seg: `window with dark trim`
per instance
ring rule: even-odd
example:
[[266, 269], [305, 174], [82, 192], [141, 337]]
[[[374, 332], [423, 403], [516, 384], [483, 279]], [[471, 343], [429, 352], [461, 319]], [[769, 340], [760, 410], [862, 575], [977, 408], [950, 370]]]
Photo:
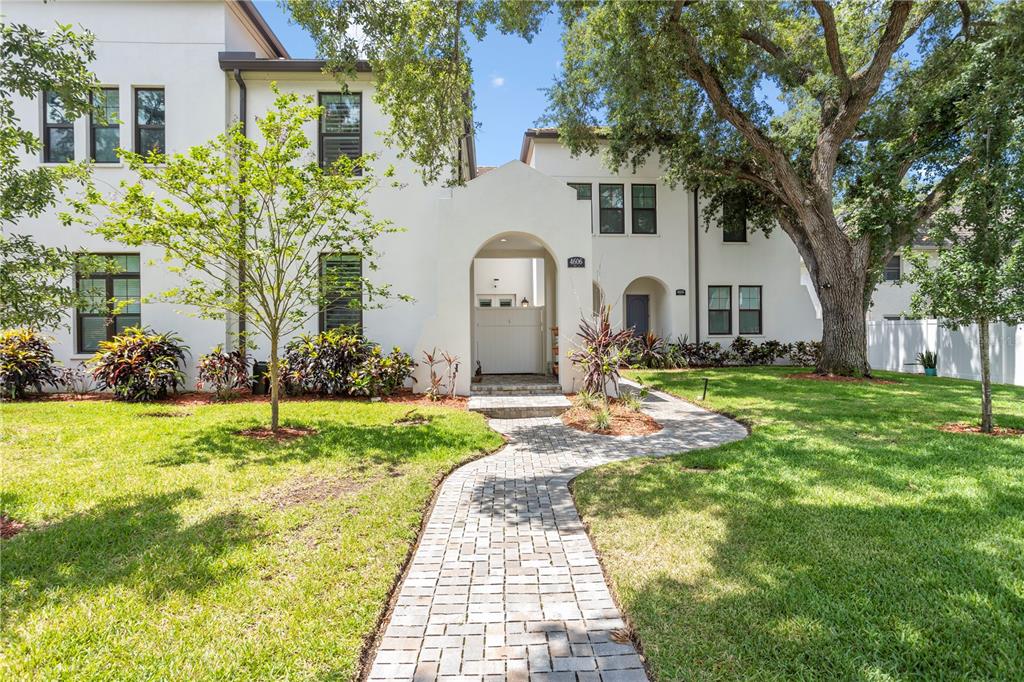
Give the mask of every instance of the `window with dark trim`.
[[895, 254], [886, 264], [884, 267], [883, 276], [884, 281], [889, 282], [898, 282], [901, 277], [901, 256]]
[[735, 194], [727, 196], [723, 204], [723, 218], [722, 222], [723, 230], [723, 242], [742, 243], [747, 242], [747, 205], [745, 196], [741, 194]]
[[318, 152], [319, 163], [323, 167], [330, 167], [339, 157], [346, 156], [352, 160], [362, 156], [362, 121], [361, 117], [362, 103], [361, 93], [320, 92], [319, 97], [319, 104], [324, 110], [318, 125], [318, 135], [319, 139]]
[[43, 100], [43, 132], [44, 162], [53, 163], [62, 163], [74, 160], [74, 136], [73, 121], [68, 118], [63, 102], [57, 93], [50, 91], [44, 93]]
[[601, 234], [624, 234], [624, 184], [599, 184], [599, 225]]
[[762, 300], [762, 288], [759, 284], [755, 286], [740, 286], [738, 295], [739, 335], [759, 335], [763, 333]]
[[656, 184], [633, 184], [631, 188], [632, 234], [657, 234], [656, 217]]
[[135, 88], [134, 93], [135, 121], [135, 130], [134, 151], [140, 154], [146, 155], [153, 151], [161, 155], [166, 151], [165, 138], [165, 91], [161, 88]]
[[569, 182], [568, 185], [576, 190], [577, 200], [581, 200], [592, 201], [592, 183], [583, 183]]
[[119, 92], [118, 88], [102, 88], [97, 92], [93, 93], [92, 100], [94, 109], [90, 114], [90, 158], [98, 163], [115, 163], [120, 160], [115, 151], [120, 145]]
[[76, 281], [78, 292], [84, 300], [82, 305], [76, 311], [76, 345], [78, 353], [90, 353], [97, 352], [100, 341], [109, 340], [129, 327], [141, 325], [140, 255], [136, 254], [99, 254], [115, 262], [119, 268], [117, 272], [77, 274]]
[[326, 300], [325, 305], [319, 316], [319, 331], [343, 327], [362, 327], [362, 262], [360, 256], [349, 254], [322, 254], [321, 259], [321, 274]]
[[731, 299], [731, 286], [708, 286], [708, 335], [732, 335]]

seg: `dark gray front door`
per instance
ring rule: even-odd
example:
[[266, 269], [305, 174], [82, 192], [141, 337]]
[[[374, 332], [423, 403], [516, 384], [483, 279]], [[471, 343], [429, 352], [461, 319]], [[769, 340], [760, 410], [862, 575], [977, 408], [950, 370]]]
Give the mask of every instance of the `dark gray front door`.
[[649, 330], [649, 295], [626, 295], [626, 328], [632, 328], [635, 335], [645, 335]]

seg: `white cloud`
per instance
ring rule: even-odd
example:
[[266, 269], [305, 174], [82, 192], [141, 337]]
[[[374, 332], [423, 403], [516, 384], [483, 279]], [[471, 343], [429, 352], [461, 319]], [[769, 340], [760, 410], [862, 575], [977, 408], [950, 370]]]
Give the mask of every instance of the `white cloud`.
[[503, 76], [492, 74], [490, 80], [492, 87], [498, 88], [502, 87], [505, 83], [505, 79]]

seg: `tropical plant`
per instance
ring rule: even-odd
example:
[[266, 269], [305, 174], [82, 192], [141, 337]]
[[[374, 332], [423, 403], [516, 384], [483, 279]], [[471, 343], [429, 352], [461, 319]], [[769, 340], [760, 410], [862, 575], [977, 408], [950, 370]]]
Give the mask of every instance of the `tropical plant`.
[[0, 389], [4, 398], [20, 399], [25, 396], [27, 388], [33, 387], [40, 392], [44, 384], [55, 386], [59, 384], [59, 377], [52, 350], [49, 341], [40, 333], [27, 329], [12, 329], [0, 333]]
[[925, 350], [917, 354], [917, 361], [924, 369], [935, 369], [937, 366], [937, 353], [930, 350]]
[[591, 418], [591, 428], [596, 431], [608, 431], [611, 427], [611, 412], [607, 405], [602, 405], [593, 411]]
[[578, 407], [583, 409], [590, 410], [603, 401], [601, 396], [594, 392], [587, 390], [582, 390], [578, 392], [574, 398], [574, 404]]
[[634, 335], [629, 347], [631, 364], [645, 368], [659, 368], [664, 367], [667, 353], [666, 341], [651, 331], [639, 336]]
[[615, 331], [610, 322], [610, 306], [604, 306], [591, 320], [581, 320], [577, 335], [579, 339], [578, 347], [569, 352], [569, 359], [581, 372], [583, 376], [582, 390], [592, 392], [606, 398], [610, 387], [617, 394], [621, 368], [625, 365], [629, 355], [628, 347], [633, 336], [631, 330], [626, 329]]
[[213, 351], [200, 357], [197, 368], [198, 372], [197, 388], [201, 390], [207, 387], [212, 388], [217, 398], [222, 400], [226, 400], [232, 397], [237, 389], [245, 388], [249, 382], [249, 361], [246, 355], [240, 348], [225, 354], [219, 344]]
[[90, 374], [80, 365], [69, 367], [60, 367], [55, 370], [57, 377], [57, 383], [68, 392], [74, 395], [79, 396], [84, 395], [91, 392], [94, 387], [94, 383]]
[[144, 402], [163, 398], [183, 385], [185, 377], [181, 369], [188, 351], [179, 337], [171, 333], [158, 334], [148, 329], [129, 327], [109, 341], [101, 341], [97, 352], [88, 362], [92, 369], [92, 374], [101, 389], [111, 389], [116, 399], [131, 402]]
[[730, 345], [730, 349], [741, 364], [748, 365], [755, 364], [755, 356], [757, 344], [751, 340], [745, 337], [737, 336]]
[[642, 400], [637, 392], [630, 391], [625, 391], [619, 396], [619, 401], [623, 406], [632, 411], [636, 412], [640, 411], [642, 404]]
[[411, 379], [415, 381], [413, 374], [416, 364], [412, 357], [396, 346], [392, 350], [390, 354], [381, 358], [379, 371], [381, 391], [383, 395], [390, 395], [402, 389], [407, 381]]
[[787, 354], [792, 364], [799, 366], [815, 366], [821, 350], [821, 343], [813, 341], [798, 341], [789, 345]]
[[429, 386], [425, 392], [429, 399], [433, 401], [440, 400], [444, 395], [444, 380], [442, 375], [438, 372], [437, 367], [444, 361], [435, 346], [430, 352], [422, 351], [426, 365], [427, 363], [429, 374]]
[[364, 359], [350, 374], [348, 392], [353, 395], [372, 396], [390, 395], [403, 387], [406, 380], [411, 377], [415, 364], [411, 357], [395, 346], [389, 355], [384, 355], [380, 347], [374, 345]]
[[[374, 307], [390, 296], [389, 287], [378, 278], [354, 275], [346, 269], [325, 267], [316, 254], [341, 254], [361, 260], [363, 271], [375, 271], [377, 255], [374, 245], [382, 235], [397, 231], [387, 222], [373, 218], [365, 199], [378, 185], [371, 157], [352, 159], [343, 154], [327, 168], [318, 163], [306, 131], [315, 127], [324, 110], [311, 97], [282, 92], [272, 83], [276, 104], [255, 120], [257, 131], [247, 136], [240, 122], [210, 141], [183, 154], [165, 155], [124, 152], [122, 156], [136, 180], [125, 183], [110, 199], [93, 190], [86, 201], [72, 204], [85, 213], [99, 235], [132, 246], [150, 245], [161, 248], [172, 267], [182, 270], [179, 285], [154, 297], [195, 307], [203, 317], [244, 317], [248, 333], [268, 339], [271, 398], [270, 428], [278, 429], [282, 346], [287, 337], [307, 327], [310, 318], [328, 305], [343, 300], [351, 307]], [[328, 391], [340, 378], [326, 377]], [[95, 218], [88, 217], [96, 205]]]
[[456, 389], [456, 381], [460, 365], [458, 356], [452, 355], [447, 352], [442, 352], [442, 358], [445, 364], [445, 375], [447, 383], [449, 397], [454, 397]]
[[353, 328], [339, 328], [326, 330], [315, 335], [303, 335], [293, 340], [288, 344], [282, 364], [282, 375], [286, 383], [301, 391], [322, 395], [349, 395], [352, 374], [372, 352], [374, 346]]

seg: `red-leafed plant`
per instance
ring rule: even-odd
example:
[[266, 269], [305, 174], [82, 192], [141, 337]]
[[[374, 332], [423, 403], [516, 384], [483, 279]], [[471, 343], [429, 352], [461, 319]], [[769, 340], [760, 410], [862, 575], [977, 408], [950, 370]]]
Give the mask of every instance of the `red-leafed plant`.
[[219, 400], [226, 400], [233, 397], [235, 390], [245, 387], [249, 380], [249, 362], [242, 350], [236, 350], [225, 354], [221, 346], [217, 346], [211, 353], [201, 356], [197, 365], [198, 375], [197, 388], [201, 390], [207, 387], [212, 388]]
[[633, 337], [632, 330], [613, 330], [610, 320], [610, 306], [605, 306], [592, 320], [581, 320], [578, 335], [578, 347], [569, 352], [569, 360], [583, 372], [583, 390], [604, 396], [608, 395], [609, 384], [617, 391], [621, 368], [626, 365], [629, 355], [629, 346]]
[[100, 342], [98, 352], [89, 360], [94, 378], [102, 389], [112, 389], [115, 399], [132, 402], [143, 402], [166, 397], [168, 393], [176, 391], [184, 382], [184, 375], [181, 369], [187, 349], [181, 342], [181, 338], [170, 333], [158, 334], [136, 327], [130, 327], [109, 341]]

